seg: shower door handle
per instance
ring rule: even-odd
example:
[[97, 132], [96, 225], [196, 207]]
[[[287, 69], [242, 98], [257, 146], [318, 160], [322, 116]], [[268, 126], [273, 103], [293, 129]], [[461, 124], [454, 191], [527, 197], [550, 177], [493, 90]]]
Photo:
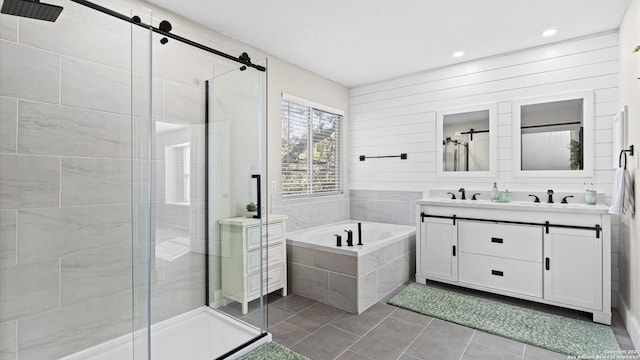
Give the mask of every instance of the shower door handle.
[[257, 202], [256, 200], [257, 206], [257, 215], [254, 215], [253, 218], [260, 219], [261, 217], [261, 212], [262, 208], [261, 203], [261, 175], [259, 174], [255, 174], [251, 175], [252, 180], [253, 179], [257, 179], [256, 185], [257, 187]]

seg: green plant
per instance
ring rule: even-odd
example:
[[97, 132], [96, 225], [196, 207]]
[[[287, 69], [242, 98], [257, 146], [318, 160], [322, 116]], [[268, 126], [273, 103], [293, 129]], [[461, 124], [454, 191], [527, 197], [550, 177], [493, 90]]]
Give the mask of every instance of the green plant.
[[257, 211], [257, 205], [253, 202], [251, 202], [246, 205], [246, 207], [247, 211], [252, 212]]
[[581, 165], [580, 142], [576, 140], [572, 139], [569, 146], [570, 152], [570, 164], [571, 170], [579, 170], [581, 169]]

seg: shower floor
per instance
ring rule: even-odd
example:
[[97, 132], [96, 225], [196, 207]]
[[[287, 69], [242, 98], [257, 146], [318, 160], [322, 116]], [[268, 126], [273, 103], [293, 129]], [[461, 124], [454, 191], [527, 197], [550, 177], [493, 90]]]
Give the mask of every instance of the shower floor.
[[[239, 321], [219, 312], [206, 307], [202, 307], [152, 325], [151, 330], [151, 359], [156, 360], [173, 360], [177, 359], [204, 360], [214, 359], [261, 334], [259, 329]], [[60, 359], [61, 360], [114, 360], [133, 359], [134, 349], [132, 345], [132, 335], [129, 334]], [[144, 332], [136, 333], [136, 343], [140, 345], [140, 350], [137, 345], [134, 351], [138, 354], [135, 359], [146, 359]], [[246, 353], [271, 340], [272, 335], [268, 334], [239, 353], [234, 355], [239, 356]]]

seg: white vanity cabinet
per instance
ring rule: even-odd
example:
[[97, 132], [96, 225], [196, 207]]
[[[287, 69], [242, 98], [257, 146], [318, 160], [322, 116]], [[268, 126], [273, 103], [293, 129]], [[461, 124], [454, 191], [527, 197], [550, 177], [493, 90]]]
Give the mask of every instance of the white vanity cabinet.
[[285, 221], [288, 217], [281, 215], [270, 215], [262, 221], [262, 227], [259, 219], [240, 217], [220, 220], [222, 295], [225, 299], [236, 301], [242, 304], [242, 314], [246, 314], [248, 310], [248, 303], [260, 296], [261, 281], [260, 265], [261, 259], [265, 270], [262, 276], [263, 286], [265, 294], [281, 289], [283, 297], [287, 295], [286, 229]]
[[545, 263], [544, 280], [544, 287], [545, 299], [561, 305], [568, 304], [578, 307], [593, 309], [601, 309], [603, 297], [602, 290], [602, 274], [603, 253], [602, 238], [597, 236], [593, 231], [572, 229], [550, 228], [549, 233], [544, 235], [544, 259]]
[[471, 221], [459, 221], [458, 230], [459, 252], [459, 281], [461, 282], [503, 291], [542, 298], [542, 228], [538, 226], [514, 225], [490, 223]]
[[417, 218], [416, 281], [422, 283], [432, 280], [592, 313], [594, 321], [610, 325], [611, 319], [611, 262], [610, 217], [605, 206], [518, 203], [497, 204], [487, 201], [426, 199], [417, 201]]
[[421, 233], [428, 234], [431, 241], [425, 242], [419, 251], [418, 258], [423, 259], [417, 266], [420, 266], [418, 272], [432, 279], [438, 279], [450, 281], [457, 281], [458, 277], [457, 246], [457, 230], [450, 220], [442, 219], [432, 218], [420, 223]]

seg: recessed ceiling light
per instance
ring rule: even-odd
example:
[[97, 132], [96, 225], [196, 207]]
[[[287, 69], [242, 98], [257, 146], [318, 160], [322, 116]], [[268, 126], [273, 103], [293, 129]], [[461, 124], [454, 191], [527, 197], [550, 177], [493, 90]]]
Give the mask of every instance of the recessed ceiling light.
[[456, 58], [464, 56], [464, 52], [462, 51], [457, 51], [453, 53], [453, 57], [457, 57]]
[[548, 37], [552, 36], [556, 34], [558, 30], [554, 28], [549, 29], [545, 30], [542, 34], [543, 37]]

